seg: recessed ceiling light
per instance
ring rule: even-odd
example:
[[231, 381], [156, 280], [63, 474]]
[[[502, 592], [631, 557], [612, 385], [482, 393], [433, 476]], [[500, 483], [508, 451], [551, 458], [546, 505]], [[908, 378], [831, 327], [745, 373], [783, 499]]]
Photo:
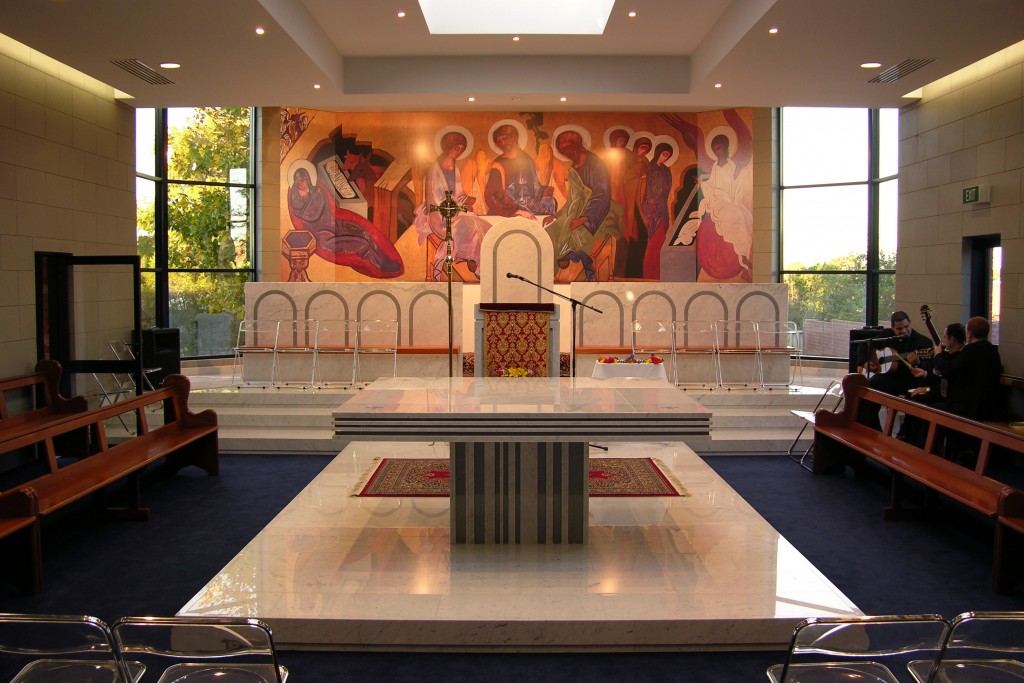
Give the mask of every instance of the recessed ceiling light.
[[262, 26], [257, 26], [255, 29], [255, 33], [258, 35], [263, 35], [265, 34], [265, 30]]
[[563, 96], [564, 97], [560, 97], [560, 101], [562, 102], [566, 102], [567, 100], [567, 98]]
[[722, 88], [722, 83], [715, 83], [714, 86], [714, 88], [718, 89]]
[[476, 98], [471, 96], [472, 97], [468, 97], [468, 101], [471, 102], [475, 102], [476, 100]]
[[315, 83], [313, 86], [314, 89], [320, 89], [321, 87], [322, 86], [318, 83]]
[[773, 26], [767, 31], [771, 34], [777, 34], [779, 31], [778, 27]]
[[[418, 0], [429, 31], [432, 35], [445, 34], [478, 35], [533, 35], [537, 34], [558, 35], [602, 35], [615, 2], [611, 0], [517, 0], [514, 11], [510, 12], [508, 0]], [[543, 17], [543, 21], [538, 21], [536, 17]]]
[[630, 18], [634, 18], [637, 16], [637, 12], [635, 11], [630, 11], [627, 16]]
[[877, 62], [867, 62], [860, 64], [861, 68], [872, 69], [881, 67], [881, 63]]
[[397, 17], [401, 19], [406, 17], [406, 12], [402, 11], [400, 11], [397, 13]]
[[180, 64], [175, 62], [163, 62], [158, 65], [162, 68], [169, 69], [175, 69], [180, 68]]
[[520, 41], [520, 37], [519, 36], [515, 36], [512, 38], [513, 42], [518, 42]]

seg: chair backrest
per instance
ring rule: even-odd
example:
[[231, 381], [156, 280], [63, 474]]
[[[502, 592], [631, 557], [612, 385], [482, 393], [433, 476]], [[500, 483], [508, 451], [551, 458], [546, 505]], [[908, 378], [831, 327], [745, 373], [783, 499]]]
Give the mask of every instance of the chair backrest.
[[258, 619], [221, 617], [125, 617], [115, 622], [112, 628], [115, 646], [123, 659], [140, 661], [161, 680], [173, 681], [242, 680], [257, 683], [282, 683], [287, 672], [278, 664], [271, 631], [268, 625]]
[[758, 345], [761, 350], [772, 349], [770, 350], [788, 351], [793, 353], [797, 352], [798, 334], [798, 328], [795, 322], [789, 321], [756, 321], [756, 330]]
[[256, 320], [246, 319], [239, 322], [236, 347], [240, 348], [272, 350], [277, 346], [281, 321], [260, 319]]
[[945, 647], [930, 673], [923, 663], [915, 665], [915, 674], [919, 680], [950, 681], [1015, 681], [1024, 680], [1024, 612], [966, 612], [955, 617], [951, 622], [951, 628]]
[[807, 619], [799, 623], [794, 631], [786, 663], [768, 668], [769, 678], [778, 683], [786, 681], [817, 680], [913, 681], [911, 662], [926, 662], [928, 667], [938, 658], [949, 631], [949, 624], [938, 614], [929, 614]]
[[316, 343], [318, 322], [312, 319], [295, 319], [280, 321], [277, 336], [277, 348], [285, 347], [295, 349], [312, 349]]
[[335, 351], [352, 350], [355, 346], [355, 322], [343, 319], [326, 319], [318, 321], [318, 331], [315, 345], [319, 348], [330, 349]]
[[664, 353], [672, 353], [674, 341], [671, 322], [663, 320], [633, 320], [631, 327], [631, 341], [633, 354]]
[[397, 320], [359, 320], [356, 324], [356, 350], [361, 353], [393, 353], [397, 352], [399, 328]]
[[716, 347], [720, 352], [741, 350], [751, 352], [759, 350], [757, 329], [754, 320], [717, 320], [715, 324], [715, 337]]
[[0, 614], [0, 680], [30, 683], [34, 681], [76, 681], [84, 683], [120, 683], [137, 680], [142, 674], [142, 668], [134, 663], [130, 666], [118, 656], [109, 627], [98, 618], [82, 615], [54, 615]]
[[698, 352], [703, 353], [711, 353], [715, 347], [715, 327], [713, 322], [709, 320], [677, 320], [674, 324], [674, 345], [677, 352], [686, 353]]

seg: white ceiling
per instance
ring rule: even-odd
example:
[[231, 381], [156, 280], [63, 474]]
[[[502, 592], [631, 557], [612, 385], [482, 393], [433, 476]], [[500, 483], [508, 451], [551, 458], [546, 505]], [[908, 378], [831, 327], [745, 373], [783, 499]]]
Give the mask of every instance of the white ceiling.
[[[617, 0], [604, 36], [525, 36], [517, 43], [508, 36], [430, 36], [416, 0], [2, 0], [0, 32], [132, 96], [137, 106], [294, 106], [343, 110], [635, 110], [690, 111], [742, 106], [900, 106], [903, 95], [1024, 39], [1024, 0]], [[122, 59], [137, 59], [173, 81], [170, 85], [152, 85], [110, 63]], [[935, 60], [892, 83], [868, 83], [878, 72], [910, 59]], [[858, 65], [866, 61], [882, 62], [882, 69], [867, 72]], [[173, 72], [156, 66], [167, 60], [183, 65]], [[267, 29], [264, 36], [254, 34], [257, 24]], [[516, 12], [515, 0], [501, 11]]]

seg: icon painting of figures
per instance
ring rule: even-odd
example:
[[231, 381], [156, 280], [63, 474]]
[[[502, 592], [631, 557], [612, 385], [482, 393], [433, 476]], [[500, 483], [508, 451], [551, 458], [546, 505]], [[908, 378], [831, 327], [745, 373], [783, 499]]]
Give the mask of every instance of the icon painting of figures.
[[454, 200], [468, 209], [451, 219], [452, 280], [479, 283], [483, 239], [492, 225], [513, 215], [534, 220], [552, 241], [554, 282], [605, 281], [751, 282], [753, 234], [752, 110], [738, 109], [696, 113], [518, 112], [426, 112], [338, 113], [289, 107], [281, 114], [281, 274], [288, 281], [443, 281], [447, 276], [444, 267], [449, 227], [439, 213], [429, 211], [450, 192]]

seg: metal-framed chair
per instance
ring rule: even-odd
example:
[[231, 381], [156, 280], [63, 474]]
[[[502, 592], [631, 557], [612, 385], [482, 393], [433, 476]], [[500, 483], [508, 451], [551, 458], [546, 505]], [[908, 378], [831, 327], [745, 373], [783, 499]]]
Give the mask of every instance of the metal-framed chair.
[[115, 647], [110, 628], [100, 619], [85, 615], [60, 615], [14, 614], [0, 614], [0, 675], [3, 680], [20, 683], [42, 683], [62, 681], [74, 681], [78, 683], [121, 683], [138, 681], [146, 669], [139, 661], [122, 659]]
[[[756, 321], [756, 329], [761, 371], [760, 386], [765, 388], [790, 387], [798, 376], [802, 383], [802, 360], [797, 346], [799, 333], [796, 323], [791, 321]], [[780, 357], [785, 360], [786, 372], [786, 382], [769, 381], [767, 368], [775, 366], [769, 362], [771, 357]]]
[[[317, 343], [318, 329], [318, 321], [310, 319], [297, 319], [280, 321], [275, 349], [275, 356], [273, 362], [274, 375], [271, 383], [275, 385], [301, 384], [305, 388], [313, 386], [315, 378], [315, 351]], [[282, 377], [291, 369], [286, 359], [300, 356], [309, 356], [309, 377], [298, 382]]]
[[[673, 361], [673, 381], [675, 385], [684, 387], [691, 386], [713, 389], [717, 387], [719, 374], [715, 329], [714, 322], [709, 320], [678, 320], [673, 323], [674, 348], [675, 354]], [[691, 357], [695, 359], [705, 355], [709, 374], [706, 382], [682, 380], [680, 370], [685, 363], [684, 372], [689, 369]]]
[[843, 402], [843, 396], [841, 380], [837, 379], [831, 381], [819, 399], [812, 411], [806, 411], [794, 409], [789, 412], [804, 421], [787, 452], [788, 457], [806, 469], [811, 470], [808, 459], [813, 454], [813, 440], [799, 457], [794, 451], [801, 437], [808, 427], [814, 425], [816, 412], [820, 409], [827, 398], [834, 397], [836, 401], [832, 407], [832, 412], [838, 411]]
[[914, 680], [909, 667], [912, 662], [932, 664], [940, 655], [949, 631], [949, 624], [938, 614], [918, 615], [857, 616], [838, 618], [810, 618], [799, 623], [794, 631], [785, 663], [772, 665], [766, 672], [771, 683], [793, 683], [812, 681], [848, 681], [880, 683], [897, 683]]
[[[726, 388], [737, 386], [758, 388], [762, 377], [761, 358], [756, 323], [751, 320], [717, 320], [715, 324], [715, 346], [718, 363], [718, 386]], [[726, 358], [737, 359], [736, 364], [747, 356], [750, 360], [750, 380], [734, 379], [732, 375], [734, 362], [730, 361], [728, 370], [729, 380], [727, 376]]]
[[[235, 385], [237, 376], [242, 384], [253, 386], [272, 386], [275, 377], [278, 337], [281, 322], [277, 320], [257, 320], [245, 319], [240, 322], [235, 346], [233, 348], [234, 356], [232, 368], [232, 384]], [[269, 355], [271, 359], [271, 367], [266, 380], [256, 380], [248, 379], [244, 361], [245, 355]]]
[[976, 682], [993, 683], [1024, 681], [1024, 612], [965, 612], [952, 619], [949, 635], [937, 661], [928, 660], [912, 661], [909, 666], [916, 681], [942, 683]]
[[399, 335], [398, 320], [391, 320], [377, 319], [373, 320], [357, 320], [356, 325], [356, 339], [354, 355], [353, 383], [358, 382], [360, 357], [367, 354], [386, 355], [391, 355], [393, 360], [393, 376], [397, 376], [397, 351]]
[[350, 356], [346, 373], [351, 378], [349, 383], [354, 385], [356, 381], [355, 370], [355, 357], [356, 325], [355, 321], [342, 319], [326, 319], [318, 321], [318, 329], [314, 351], [314, 386], [328, 386], [330, 382], [324, 379], [323, 364], [326, 359], [335, 356]]
[[653, 355], [662, 354], [670, 359], [674, 357], [674, 347], [675, 341], [671, 322], [664, 320], [638, 320], [633, 321], [631, 325], [631, 348], [633, 356], [637, 356], [645, 354]]
[[152, 672], [157, 683], [179, 683], [215, 681], [243, 681], [255, 683], [285, 683], [289, 671], [278, 663], [271, 630], [267, 624], [257, 619], [228, 617], [124, 617], [113, 623], [112, 630], [115, 647], [123, 660], [139, 660]]

